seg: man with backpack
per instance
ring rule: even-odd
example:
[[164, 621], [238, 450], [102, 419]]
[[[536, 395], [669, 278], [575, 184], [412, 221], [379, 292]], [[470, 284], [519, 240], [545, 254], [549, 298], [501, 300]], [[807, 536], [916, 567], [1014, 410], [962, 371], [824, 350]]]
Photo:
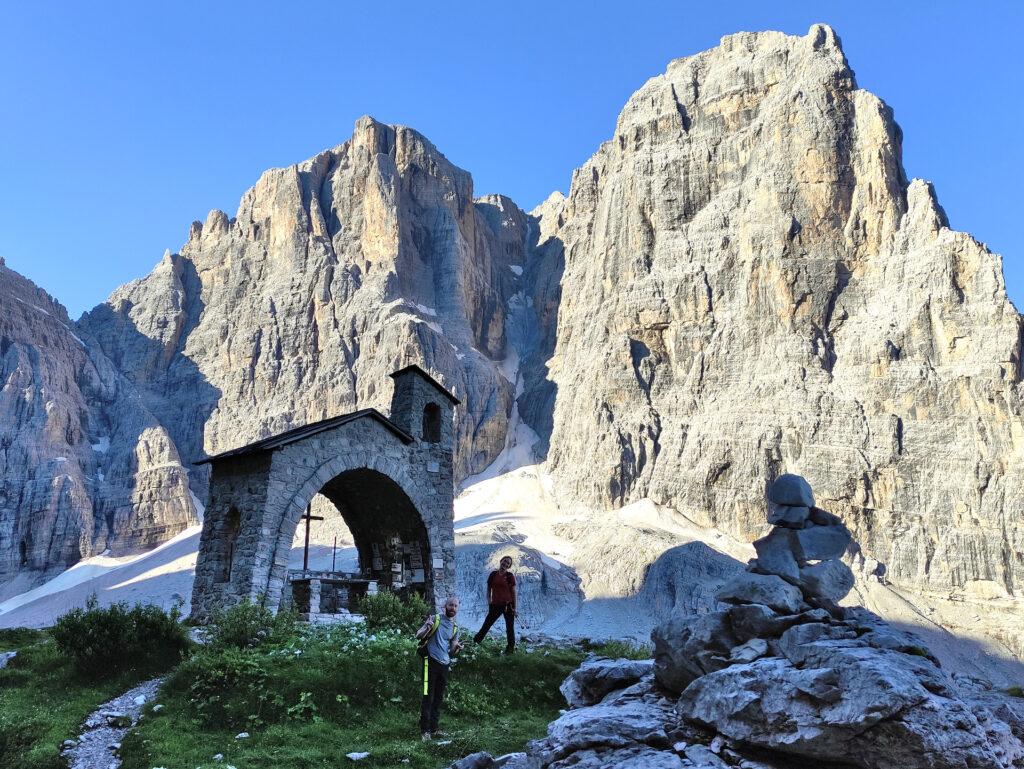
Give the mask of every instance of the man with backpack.
[[504, 616], [506, 635], [506, 655], [513, 653], [515, 645], [514, 621], [517, 614], [516, 578], [510, 570], [513, 558], [504, 555], [500, 562], [498, 570], [491, 572], [487, 580], [489, 614], [473, 640], [479, 644], [487, 634], [499, 616]]
[[434, 733], [438, 731], [438, 722], [444, 694], [450, 674], [451, 654], [458, 652], [463, 646], [458, 637], [458, 627], [454, 620], [459, 607], [459, 600], [453, 596], [445, 601], [443, 613], [428, 616], [423, 624], [416, 633], [416, 638], [420, 641], [417, 652], [423, 659], [423, 693], [421, 706], [420, 727], [423, 741], [429, 741]]

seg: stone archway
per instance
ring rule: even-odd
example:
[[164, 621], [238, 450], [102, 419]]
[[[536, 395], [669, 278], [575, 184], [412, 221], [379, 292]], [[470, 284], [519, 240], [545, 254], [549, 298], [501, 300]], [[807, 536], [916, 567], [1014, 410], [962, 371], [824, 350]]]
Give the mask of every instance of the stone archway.
[[[308, 505], [317, 493], [329, 499], [341, 515], [356, 541], [361, 570], [370, 573], [388, 570], [399, 556], [389, 545], [394, 537], [415, 549], [402, 561], [406, 567], [422, 569], [422, 581], [410, 585], [412, 591], [422, 594], [429, 604], [436, 598], [432, 571], [433, 553], [440, 551], [440, 543], [433, 542], [430, 529], [422, 511], [430, 509], [418, 486], [412, 482], [401, 463], [379, 456], [360, 454], [333, 457], [314, 470], [291, 497], [280, 520], [270, 569], [266, 579], [265, 604], [272, 609], [278, 609], [288, 578], [288, 562], [294, 536]], [[380, 568], [374, 568], [374, 544], [379, 546]]]
[[[429, 603], [455, 587], [455, 551], [453, 516], [453, 417], [458, 400], [418, 366], [408, 366], [392, 374], [395, 383], [390, 419], [371, 407], [302, 426], [199, 461], [211, 465], [210, 486], [192, 594], [192, 618], [199, 622], [207, 621], [217, 610], [248, 600], [277, 610], [289, 578], [288, 566], [293, 533], [314, 496], [324, 491], [359, 537], [364, 565], [373, 566], [375, 541], [384, 561], [383, 542], [395, 538], [423, 571], [418, 584]], [[376, 578], [361, 573], [340, 575], [333, 570], [326, 580], [332, 584], [363, 584], [368, 590]], [[295, 585], [306, 579], [310, 591], [325, 579], [310, 572], [295, 579]], [[400, 582], [404, 590], [407, 581], [403, 564]]]

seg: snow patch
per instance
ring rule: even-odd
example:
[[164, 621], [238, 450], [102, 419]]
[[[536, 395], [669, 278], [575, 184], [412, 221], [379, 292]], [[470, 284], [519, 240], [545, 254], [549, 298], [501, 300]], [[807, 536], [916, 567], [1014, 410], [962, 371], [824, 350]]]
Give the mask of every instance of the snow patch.
[[[1, 617], [17, 608], [44, 598], [57, 596], [61, 593], [88, 583], [99, 593], [108, 591], [110, 587], [99, 582], [106, 577], [142, 564], [147, 566], [140, 578], [147, 580], [161, 573], [194, 568], [201, 525], [190, 527], [154, 549], [138, 555], [119, 557], [100, 555], [85, 559], [36, 588], [20, 594], [0, 603], [0, 626], [5, 626]], [[41, 608], [42, 624], [49, 624], [60, 614], [80, 603], [56, 600], [52, 606]], [[132, 595], [132, 600], [145, 601], [159, 604], [166, 603], [167, 596], [152, 588], [150, 592], [138, 596]], [[190, 545], [183, 556], [168, 560], [164, 556], [177, 551], [184, 542]], [[93, 590], [89, 590], [82, 597], [83, 602]], [[190, 538], [194, 538], [194, 543], [189, 543]]]
[[205, 507], [194, 492], [190, 489], [189, 493], [195, 509], [197, 518], [201, 522], [204, 520], [205, 512]]
[[522, 276], [523, 272], [523, 267], [519, 265], [509, 265], [510, 270], [517, 276]]
[[96, 443], [91, 445], [92, 449], [96, 452], [103, 454], [107, 453], [111, 445], [110, 436], [101, 436]]

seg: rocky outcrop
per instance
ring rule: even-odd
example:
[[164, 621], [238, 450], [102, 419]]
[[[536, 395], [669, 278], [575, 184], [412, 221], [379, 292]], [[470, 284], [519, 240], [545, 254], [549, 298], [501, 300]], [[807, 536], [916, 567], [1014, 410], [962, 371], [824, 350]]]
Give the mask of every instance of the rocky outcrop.
[[[555, 325], [553, 350], [542, 372], [556, 394], [548, 462], [563, 498], [602, 508], [647, 497], [749, 541], [763, 534], [765, 488], [779, 473], [793, 469], [810, 479], [825, 504], [848, 523], [867, 553], [888, 565], [887, 579], [915, 589], [964, 591], [975, 581], [994, 583], [1007, 596], [1024, 581], [1021, 416], [1021, 319], [1006, 297], [1000, 259], [968, 235], [951, 230], [929, 184], [906, 179], [901, 163], [901, 133], [888, 106], [858, 86], [833, 30], [817, 25], [801, 38], [771, 32], [728, 36], [714, 49], [672, 62], [628, 100], [610, 140], [574, 175], [568, 198], [545, 203], [542, 242], [561, 255], [557, 311], [541, 316], [541, 323]], [[528, 380], [526, 392], [537, 392], [541, 384]]]
[[141, 403], [137, 393], [93, 343], [75, 329], [62, 306], [30, 282], [0, 263], [0, 469], [0, 597], [20, 591], [41, 575], [69, 567], [80, 559], [106, 550], [121, 551], [152, 547], [195, 521], [196, 511], [188, 491], [188, 477], [167, 431]]
[[[794, 578], [785, 569], [774, 575], [759, 557], [718, 592], [724, 608], [703, 616], [675, 618], [656, 629], [653, 676], [633, 661], [587, 660], [561, 687], [572, 708], [549, 725], [547, 737], [529, 744], [525, 753], [503, 765], [535, 769], [576, 766], [757, 767], [805, 766], [868, 769], [1008, 769], [1024, 767], [1024, 745], [1021, 741], [1021, 708], [1008, 696], [951, 679], [917, 637], [892, 627], [863, 609], [838, 607], [831, 596], [818, 591], [814, 580]], [[791, 503], [787, 491], [806, 490], [807, 527], [796, 529], [793, 515], [772, 515], [788, 532], [843, 528], [834, 517], [813, 507], [809, 487], [798, 477], [782, 477], [768, 492], [772, 506]], [[843, 564], [834, 556], [808, 552], [794, 541], [790, 554], [802, 569], [808, 562]], [[473, 766], [491, 767], [487, 756], [476, 755]]]

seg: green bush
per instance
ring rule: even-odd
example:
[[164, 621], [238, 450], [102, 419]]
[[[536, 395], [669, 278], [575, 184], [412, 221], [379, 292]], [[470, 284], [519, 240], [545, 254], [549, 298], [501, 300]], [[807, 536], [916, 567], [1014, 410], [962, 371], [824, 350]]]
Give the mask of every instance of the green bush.
[[617, 659], [648, 660], [654, 655], [651, 647], [640, 644], [634, 644], [628, 641], [613, 640], [600, 643], [583, 643], [585, 650], [605, 658]]
[[229, 608], [215, 612], [210, 626], [209, 644], [216, 647], [253, 648], [263, 645], [278, 645], [288, 642], [296, 633], [296, 617], [294, 613], [283, 611], [275, 614], [264, 606], [246, 600]]
[[383, 630], [392, 630], [413, 634], [422, 624], [426, 616], [433, 612], [420, 595], [414, 593], [409, 599], [404, 601], [391, 592], [381, 592], [374, 595], [367, 595], [358, 602], [356, 611], [364, 616], [367, 628], [372, 631]]
[[1024, 698], [1024, 689], [1020, 686], [1010, 686], [1006, 691], [1008, 695], [1019, 698]]
[[123, 602], [99, 609], [94, 595], [83, 609], [75, 609], [59, 618], [51, 632], [60, 653], [73, 661], [76, 671], [86, 678], [98, 678], [129, 670], [146, 671], [162, 669], [179, 661], [185, 654], [190, 644], [187, 631], [180, 622], [180, 610], [176, 607], [166, 614], [160, 607], [137, 605], [129, 609]]
[[200, 721], [208, 726], [226, 725], [234, 729], [257, 727], [268, 721], [279, 721], [285, 711], [285, 698], [269, 685], [270, 675], [266, 659], [253, 651], [229, 647], [217, 650], [204, 650], [186, 662], [171, 675], [176, 682], [170, 688], [186, 688], [188, 701]]

